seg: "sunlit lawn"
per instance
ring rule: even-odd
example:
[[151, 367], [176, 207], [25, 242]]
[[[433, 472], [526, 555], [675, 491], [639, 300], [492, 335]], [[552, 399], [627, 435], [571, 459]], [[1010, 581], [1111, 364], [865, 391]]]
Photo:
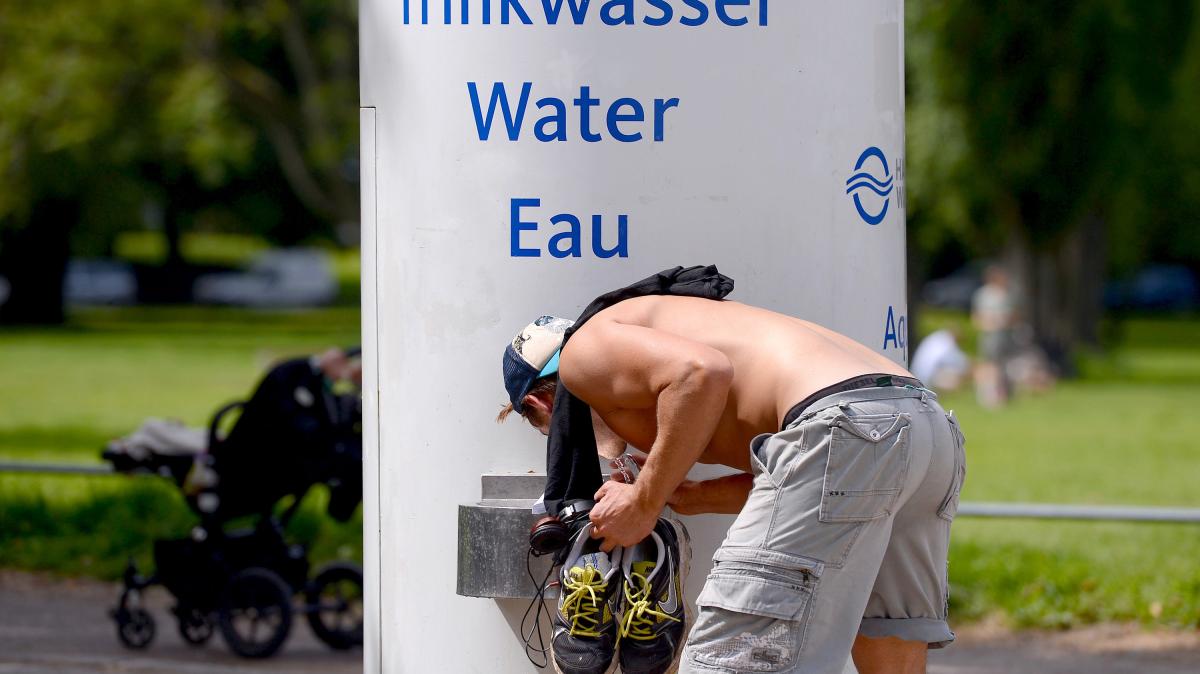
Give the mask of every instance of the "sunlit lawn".
[[[956, 410], [968, 438], [968, 478], [963, 500], [1086, 504], [1200, 507], [1200, 320], [1130, 320], [1120, 327], [1125, 343], [1107, 355], [1085, 355], [1079, 363], [1086, 379], [1061, 383], [1052, 393], [1022, 398], [999, 412], [982, 410], [966, 392], [943, 396], [945, 406]], [[1134, 619], [1163, 624], [1200, 626], [1200, 525], [1135, 524], [962, 519], [955, 523], [951, 560], [952, 604], [961, 619], [1000, 612], [1018, 624], [1055, 626], [1109, 619]], [[937, 325], [963, 320], [954, 316], [934, 315], [929, 322]]]
[[100, 447], [110, 438], [130, 432], [147, 416], [172, 417], [201, 426], [222, 403], [247, 396], [271, 362], [280, 358], [313, 353], [326, 347], [358, 344], [359, 316], [358, 308], [339, 308], [305, 312], [259, 312], [233, 309], [167, 308], [98, 309], [79, 312], [67, 328], [48, 330], [0, 329], [0, 457], [43, 458], [97, 461]]

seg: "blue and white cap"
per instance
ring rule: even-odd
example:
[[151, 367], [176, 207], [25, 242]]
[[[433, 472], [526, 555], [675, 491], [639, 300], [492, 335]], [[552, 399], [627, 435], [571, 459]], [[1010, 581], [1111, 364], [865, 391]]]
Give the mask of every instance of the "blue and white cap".
[[503, 369], [505, 385], [514, 408], [518, 412], [522, 412], [522, 401], [537, 379], [558, 372], [560, 352], [566, 331], [575, 324], [573, 320], [550, 316], [542, 316], [524, 328], [504, 350]]

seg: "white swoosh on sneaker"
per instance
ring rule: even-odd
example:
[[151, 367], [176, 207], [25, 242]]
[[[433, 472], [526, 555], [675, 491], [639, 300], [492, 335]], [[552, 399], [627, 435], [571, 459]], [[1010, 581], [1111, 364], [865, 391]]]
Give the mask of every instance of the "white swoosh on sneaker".
[[673, 561], [671, 552], [668, 548], [667, 553], [667, 566], [670, 571], [668, 597], [666, 601], [660, 603], [660, 609], [665, 613], [672, 614], [679, 609], [679, 599], [676, 590], [676, 586]]

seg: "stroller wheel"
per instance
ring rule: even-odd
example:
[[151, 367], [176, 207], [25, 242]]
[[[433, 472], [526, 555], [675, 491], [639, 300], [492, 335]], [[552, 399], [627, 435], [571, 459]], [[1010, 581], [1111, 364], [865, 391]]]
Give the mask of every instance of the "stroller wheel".
[[180, 609], [176, 612], [178, 620], [178, 627], [180, 635], [187, 644], [195, 646], [202, 646], [212, 637], [214, 630], [213, 624], [208, 615], [198, 609]]
[[266, 658], [277, 652], [288, 636], [292, 621], [291, 588], [274, 572], [262, 567], [251, 567], [234, 575], [224, 589], [217, 614], [217, 625], [230, 649], [239, 656], [250, 658]]
[[357, 565], [345, 563], [335, 563], [323, 567], [317, 574], [306, 591], [306, 618], [315, 635], [332, 649], [343, 650], [363, 644], [363, 573]]
[[122, 593], [118, 607], [111, 614], [117, 626], [117, 635], [120, 642], [129, 649], [145, 649], [154, 639], [156, 632], [155, 620], [145, 609], [140, 606], [140, 593], [133, 589], [127, 589]]

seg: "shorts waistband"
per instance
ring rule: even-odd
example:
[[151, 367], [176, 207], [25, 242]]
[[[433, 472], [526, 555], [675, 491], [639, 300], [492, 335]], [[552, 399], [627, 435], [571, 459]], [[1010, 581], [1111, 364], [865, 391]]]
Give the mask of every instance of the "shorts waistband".
[[783, 420], [782, 429], [786, 429], [793, 424], [807, 412], [816, 412], [840, 401], [840, 394], [866, 389], [881, 388], [896, 388], [923, 392], [933, 395], [919, 380], [910, 377], [882, 374], [869, 374], [854, 377], [818, 390], [790, 408]]

